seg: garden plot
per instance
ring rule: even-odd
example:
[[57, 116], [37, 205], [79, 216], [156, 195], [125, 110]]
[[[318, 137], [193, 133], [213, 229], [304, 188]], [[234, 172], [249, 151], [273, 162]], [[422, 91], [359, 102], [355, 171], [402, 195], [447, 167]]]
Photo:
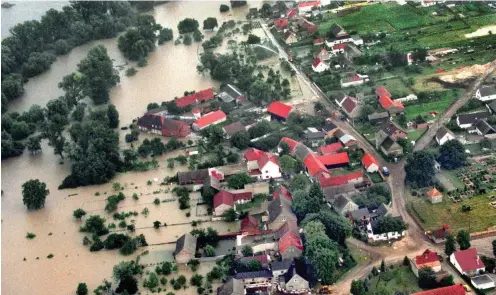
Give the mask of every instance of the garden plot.
[[370, 285], [369, 290], [370, 294], [374, 294], [376, 290], [384, 290], [384, 294], [392, 294], [395, 292], [402, 292], [406, 294], [409, 294], [421, 291], [421, 290], [418, 286], [417, 279], [415, 275], [412, 271], [409, 266], [395, 265], [393, 269], [388, 266], [386, 272], [378, 274], [377, 276], [371, 276], [369, 282], [370, 280]]
[[392, 78], [394, 79], [389, 79], [383, 80], [378, 83], [379, 84], [386, 88], [391, 94], [393, 98], [398, 98], [407, 96], [408, 94], [412, 93], [412, 89], [411, 91], [403, 82], [400, 78]]

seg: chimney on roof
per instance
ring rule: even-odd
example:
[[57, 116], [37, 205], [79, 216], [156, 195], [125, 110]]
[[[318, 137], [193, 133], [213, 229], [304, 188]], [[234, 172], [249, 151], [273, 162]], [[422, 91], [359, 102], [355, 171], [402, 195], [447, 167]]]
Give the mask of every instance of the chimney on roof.
[[478, 254], [477, 257], [477, 267], [480, 263], [480, 259]]

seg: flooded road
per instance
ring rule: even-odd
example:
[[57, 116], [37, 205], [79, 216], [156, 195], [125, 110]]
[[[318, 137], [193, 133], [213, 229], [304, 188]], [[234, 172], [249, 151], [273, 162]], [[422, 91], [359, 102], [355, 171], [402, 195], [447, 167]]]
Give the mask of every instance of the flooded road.
[[[102, 251], [93, 254], [82, 243], [84, 234], [77, 231], [81, 223], [72, 218], [73, 209], [89, 207], [90, 212], [104, 215], [108, 223], [115, 222], [110, 215], [102, 212], [103, 207], [93, 208], [94, 203], [104, 204], [105, 197], [113, 192], [110, 184], [58, 191], [57, 187], [68, 174], [70, 166], [68, 162], [62, 165], [44, 140], [42, 153], [33, 157], [26, 152], [23, 156], [2, 161], [2, 185], [3, 195], [1, 199], [2, 213], [2, 294], [73, 294], [79, 282], [87, 282], [90, 292], [106, 278], [111, 280], [112, 267], [120, 261], [133, 259], [141, 250], [126, 258], [115, 251]], [[170, 42], [157, 48], [149, 57], [147, 67], [138, 69], [136, 76], [127, 78], [121, 70], [121, 83], [111, 91], [111, 101], [119, 110], [121, 126], [127, 125], [146, 110], [147, 103], [166, 101], [182, 95], [185, 90], [196, 90], [219, 85], [206, 76], [200, 76], [196, 71], [198, 42], [190, 46], [179, 45], [175, 46]], [[152, 171], [119, 175], [113, 180], [127, 186], [123, 193], [128, 197], [120, 205], [126, 211], [141, 211], [146, 206], [150, 211], [149, 216], [129, 217], [128, 222], [134, 218], [137, 229], [135, 234], [144, 233], [149, 243], [164, 243], [174, 241], [179, 235], [192, 229], [190, 221], [201, 219], [192, 213], [188, 219], [183, 211], [179, 210], [177, 202], [163, 203], [159, 205], [150, 204], [156, 196], [166, 200], [167, 194], [147, 195], [165, 187], [158, 184], [164, 177], [187, 169], [187, 166], [177, 166], [173, 170], [166, 168], [165, 162], [160, 162], [161, 167]], [[76, 70], [77, 65], [91, 47], [97, 44], [104, 44], [116, 66], [127, 63], [117, 48], [116, 39], [98, 41], [73, 49], [68, 55], [57, 58], [50, 71], [30, 80], [25, 86], [25, 95], [10, 105], [10, 111], [25, 111], [33, 104], [43, 105], [62, 94], [57, 85], [62, 77]], [[235, 10], [231, 16], [219, 14], [219, 4], [230, 4], [225, 2], [172, 2], [155, 8], [152, 13], [162, 26], [172, 28], [177, 39], [177, 22], [187, 17], [196, 18], [202, 27], [203, 20], [210, 16], [217, 17], [220, 23], [228, 19], [244, 20], [248, 8], [261, 4], [257, 3]], [[47, 184], [50, 191], [44, 209], [29, 213], [22, 202], [21, 185], [29, 179], [39, 179]], [[199, 227], [213, 226], [221, 233], [235, 230], [238, 225], [221, 223], [210, 224], [204, 221]], [[157, 230], [150, 228], [155, 220], [169, 223], [185, 223], [182, 225], [163, 227]], [[151, 251], [170, 251], [171, 245], [161, 245], [146, 248]], [[139, 201], [132, 200], [131, 196], [134, 190], [144, 194]], [[178, 152], [162, 156], [158, 161], [177, 156]], [[25, 238], [27, 231], [37, 235], [32, 241]], [[159, 179], [149, 187], [146, 182], [155, 178]], [[189, 288], [188, 293], [197, 293], [193, 288]], [[52, 260], [46, 257], [53, 253]], [[101, 196], [94, 196], [97, 191]]]

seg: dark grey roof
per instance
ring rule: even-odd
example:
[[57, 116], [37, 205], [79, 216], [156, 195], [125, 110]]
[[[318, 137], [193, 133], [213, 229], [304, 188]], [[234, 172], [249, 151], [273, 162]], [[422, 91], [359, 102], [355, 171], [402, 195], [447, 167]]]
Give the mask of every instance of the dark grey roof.
[[197, 170], [182, 172], [178, 172], [178, 180], [179, 184], [187, 184], [194, 181], [203, 181], [209, 176], [208, 169], [200, 169], [202, 170]]
[[297, 259], [296, 258], [295, 263], [292, 264], [288, 270], [288, 272], [284, 275], [286, 284], [288, 282], [296, 275], [300, 276], [302, 279], [308, 282], [308, 276], [309, 271], [307, 266], [304, 261], [305, 260]]
[[138, 118], [137, 125], [144, 128], [151, 129], [153, 124], [154, 127], [155, 125], [154, 129], [160, 130], [162, 127], [162, 118], [158, 115], [153, 114], [149, 113], [145, 113], [142, 117]]
[[382, 203], [377, 209], [375, 212], [378, 216], [382, 216], [387, 215], [389, 211], [388, 210], [386, 206]]
[[470, 124], [474, 124], [478, 122], [479, 120], [488, 118], [490, 114], [488, 112], [484, 111], [482, 112], [478, 112], [466, 114], [457, 115], [459, 116], [457, 118], [460, 125]]
[[339, 195], [335, 200], [333, 204], [333, 207], [340, 211], [349, 203], [352, 202], [351, 200], [346, 197], [342, 195]]
[[229, 136], [233, 136], [237, 132], [246, 130], [246, 128], [244, 124], [240, 122], [235, 122], [233, 123], [223, 127], [223, 129]]
[[396, 144], [397, 144], [394, 140], [390, 139], [392, 138], [388, 136], [388, 138], [387, 136], [381, 145], [386, 151], [389, 151], [391, 148], [392, 147]]
[[346, 184], [337, 186], [332, 186], [324, 188], [323, 189], [323, 193], [327, 201], [332, 201], [337, 198], [335, 197], [339, 194], [343, 194], [348, 193], [355, 192], [357, 191], [353, 183], [348, 183], [350, 184]]
[[284, 259], [286, 260], [272, 262], [271, 265], [271, 270], [274, 271], [287, 270], [290, 268], [294, 261], [293, 259]]
[[368, 114], [368, 119], [369, 121], [381, 119], [389, 118], [389, 116], [388, 112], [376, 112], [369, 115]]
[[242, 281], [232, 278], [231, 277], [228, 281], [217, 289], [217, 295], [243, 295], [244, 293], [244, 285]]
[[495, 95], [496, 93], [496, 86], [490, 85], [483, 85], [485, 86], [481, 86], [479, 89], [480, 92], [482, 97], [493, 95]]
[[323, 139], [326, 135], [326, 133], [322, 131], [313, 132], [309, 130], [305, 130], [305, 135], [306, 139], [310, 140], [313, 139]]
[[292, 211], [291, 207], [292, 203], [293, 202], [288, 199], [283, 197], [280, 197], [270, 202], [268, 206], [269, 219], [269, 223], [273, 222], [279, 215], [284, 214], [286, 215], [286, 220], [291, 220], [287, 217], [294, 217], [291, 219], [296, 220], [296, 217]]
[[325, 125], [321, 128], [326, 132], [328, 132], [338, 127], [333, 123], [331, 121], [327, 121]]
[[213, 188], [219, 191], [220, 191], [221, 183], [220, 185], [220, 180], [214, 177], [210, 176], [209, 176], [203, 181], [203, 185], [209, 187]]
[[194, 255], [196, 251], [197, 238], [188, 233], [187, 233], [182, 236], [176, 241], [176, 249], [174, 253], [176, 254], [182, 251], [182, 250], [186, 250], [192, 254]]
[[260, 270], [262, 271], [247, 272], [243, 272], [235, 274], [234, 278], [237, 279], [241, 279], [260, 278], [272, 278], [272, 272], [268, 270]]
[[345, 133], [340, 129], [338, 130], [336, 130], [333, 135], [335, 137], [339, 139], [340, 138], [345, 135], [347, 134]]
[[236, 86], [229, 84], [226, 85], [226, 86], [221, 89], [221, 91], [218, 96], [225, 102], [231, 102], [240, 97], [244, 96], [243, 92], [240, 91]]
[[380, 130], [384, 132], [385, 133], [390, 136], [395, 133], [395, 132], [399, 130], [404, 132], [401, 128], [394, 123], [392, 122], [388, 122], [380, 126]]
[[455, 135], [450, 131], [450, 130], [443, 126], [437, 131], [436, 135], [436, 139], [439, 140], [441, 140], [445, 135], [449, 133], [453, 136]]
[[344, 30], [341, 26], [337, 24], [333, 24], [330, 29], [333, 35], [337, 37], [340, 33], [347, 33]]
[[360, 209], [356, 210], [355, 210], [351, 212], [351, 216], [353, 220], [359, 220], [365, 217], [367, 217], [371, 214], [370, 213], [367, 207], [363, 208]]
[[486, 274], [478, 276], [476, 276], [471, 278], [472, 282], [473, 282], [478, 285], [482, 284], [486, 284], [488, 283], [495, 282]]
[[344, 50], [345, 52], [354, 56], [358, 56], [362, 55], [362, 52], [353, 44], [348, 44], [345, 48]]
[[494, 134], [496, 131], [484, 120], [479, 120], [475, 126], [476, 129], [484, 135], [489, 134]]
[[295, 148], [293, 152], [299, 159], [303, 161], [308, 155], [311, 151], [310, 152], [309, 148], [304, 145], [300, 143], [298, 143]]
[[492, 112], [495, 113], [496, 113], [496, 100], [493, 100], [488, 104], [487, 105]]

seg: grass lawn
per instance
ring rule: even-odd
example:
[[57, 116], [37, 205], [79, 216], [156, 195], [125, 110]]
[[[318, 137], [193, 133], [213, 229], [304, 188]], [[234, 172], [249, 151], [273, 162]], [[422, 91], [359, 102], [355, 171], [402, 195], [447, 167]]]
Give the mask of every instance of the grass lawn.
[[368, 174], [371, 180], [375, 183], [379, 183], [384, 182], [384, 181], [378, 172], [373, 172], [375, 173], [370, 173]]
[[451, 171], [447, 170], [442, 170], [441, 174], [451, 182], [456, 188], [460, 189], [464, 189], [465, 186], [457, 176], [457, 171], [455, 170]]
[[[496, 225], [496, 209], [489, 205], [490, 201], [487, 196], [492, 194], [487, 194], [465, 199], [458, 203], [454, 203], [450, 200], [445, 198], [442, 203], [432, 204], [424, 198], [416, 198], [412, 203], [415, 212], [420, 218], [426, 231], [438, 228], [444, 224], [449, 224], [452, 229], [456, 232], [463, 229], [468, 231], [470, 226], [470, 232], [484, 231], [491, 227]], [[472, 206], [472, 210], [468, 212], [461, 212], [462, 205]]]
[[368, 294], [373, 294], [377, 291], [381, 290], [385, 290], [384, 294], [392, 294], [396, 292], [400, 291], [406, 294], [409, 294], [421, 291], [423, 290], [418, 287], [417, 279], [415, 275], [411, 270], [409, 266], [402, 266], [397, 266], [393, 269], [389, 269], [385, 272], [378, 275], [374, 277], [373, 275], [370, 281], [370, 286]]
[[411, 140], [415, 141], [419, 138], [420, 138], [422, 134], [427, 130], [425, 129], [418, 129], [420, 130], [415, 130], [410, 132], [409, 131], [407, 135], [409, 140]]
[[358, 266], [365, 264], [370, 261], [370, 256], [365, 252], [359, 249], [352, 243], [347, 243], [349, 251], [350, 249], [351, 254]]
[[404, 84], [402, 80], [398, 78], [396, 78], [392, 79], [382, 80], [378, 83], [388, 89], [388, 90], [391, 94], [393, 98], [397, 98], [404, 97], [411, 93], [412, 91]]
[[423, 117], [428, 117], [430, 112], [435, 111], [441, 114], [444, 110], [448, 108], [451, 103], [457, 98], [452, 95], [443, 95], [439, 100], [425, 103], [421, 103], [413, 104], [405, 106], [406, 117], [408, 121], [412, 120], [419, 115]]
[[242, 204], [236, 205], [236, 211], [244, 211], [250, 209], [250, 208], [259, 207], [264, 200], [266, 200], [266, 196], [264, 195], [256, 195], [250, 200], [252, 201]]

